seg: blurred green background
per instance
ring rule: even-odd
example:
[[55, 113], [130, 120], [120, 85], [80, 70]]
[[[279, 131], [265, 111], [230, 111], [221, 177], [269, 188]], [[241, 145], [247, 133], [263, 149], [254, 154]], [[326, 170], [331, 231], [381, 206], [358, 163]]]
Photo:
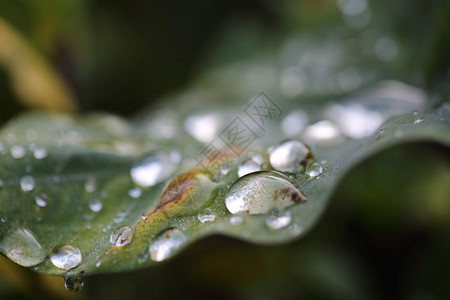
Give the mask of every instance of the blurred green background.
[[[78, 298], [85, 299], [164, 298], [273, 299], [448, 299], [450, 295], [450, 162], [449, 148], [424, 142], [394, 147], [365, 162], [350, 173], [338, 188], [327, 211], [315, 229], [304, 238], [294, 243], [277, 246], [257, 246], [223, 237], [214, 237], [198, 242], [174, 259], [157, 267], [130, 273], [98, 275], [86, 278], [86, 287], [77, 295], [64, 290], [62, 279], [40, 275], [0, 258], [0, 299]], [[343, 21], [336, 2], [331, 0], [244, 0], [214, 1], [202, 0], [182, 1], [52, 0], [44, 1], [22, 0], [0, 0], [0, 20], [9, 26], [24, 45], [37, 53], [39, 60], [55, 73], [81, 112], [100, 110], [127, 116], [136, 114], [165, 94], [184, 89], [205, 71], [260, 54], [278, 46], [284, 38], [294, 33], [307, 33], [317, 29], [330, 31]], [[433, 101], [442, 102], [449, 97], [450, 73], [450, 1], [399, 1], [367, 1], [372, 11], [370, 24], [396, 38], [404, 49], [400, 58], [383, 70], [388, 80], [394, 78], [425, 89]], [[12, 66], [7, 52], [15, 49], [11, 39], [0, 30], [0, 124], [28, 109], [45, 109], [32, 94], [25, 100], [20, 90], [26, 87], [20, 77], [14, 77], [15, 68], [29, 68], [31, 64]], [[14, 52], [19, 59], [28, 52]], [[49, 79], [49, 87], [55, 83]]]

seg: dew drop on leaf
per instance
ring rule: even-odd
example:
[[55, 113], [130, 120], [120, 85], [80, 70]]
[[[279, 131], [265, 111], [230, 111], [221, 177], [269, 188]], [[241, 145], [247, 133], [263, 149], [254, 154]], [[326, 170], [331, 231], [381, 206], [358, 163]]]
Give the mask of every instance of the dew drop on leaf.
[[199, 213], [197, 217], [198, 217], [198, 220], [202, 223], [210, 222], [214, 222], [216, 218], [216, 216], [212, 211], [210, 208], [206, 208], [203, 212]]
[[187, 242], [187, 237], [181, 229], [175, 228], [170, 228], [158, 236], [151, 244], [149, 248], [149, 252], [151, 260], [158, 262], [163, 261], [167, 259], [173, 255], [179, 248]]
[[304, 170], [308, 163], [312, 158], [312, 154], [307, 146], [301, 142], [293, 140], [289, 140], [281, 143], [273, 148], [270, 153], [270, 162], [273, 168], [279, 171], [284, 172], [295, 173]]
[[0, 242], [0, 250], [10, 259], [20, 265], [27, 267], [33, 266], [38, 264], [42, 262], [45, 258], [45, 253], [40, 244], [37, 240], [33, 233], [28, 229], [20, 228], [3, 238]]
[[35, 185], [35, 179], [30, 175], [24, 175], [20, 180], [20, 184], [22, 191], [27, 192], [31, 191], [34, 189]]
[[315, 177], [319, 175], [323, 172], [323, 168], [322, 167], [318, 162], [314, 162], [310, 164], [309, 164], [306, 169], [305, 173], [309, 176], [311, 177]]
[[36, 204], [40, 207], [46, 207], [47, 205], [48, 196], [46, 194], [42, 193], [42, 194], [36, 196], [35, 199]]
[[145, 187], [149, 187], [157, 184], [162, 182], [171, 176], [175, 172], [177, 168], [177, 164], [168, 154], [160, 152], [156, 152], [158, 153], [153, 153], [137, 161], [133, 166], [130, 171], [131, 177], [134, 183], [140, 186]]
[[128, 191], [128, 195], [132, 198], [139, 198], [142, 194], [142, 190], [140, 188], [136, 187], [133, 188]]
[[287, 227], [291, 222], [292, 218], [291, 213], [290, 211], [286, 211], [282, 213], [281, 213], [276, 209], [272, 209], [269, 213], [267, 218], [266, 218], [265, 222], [269, 229], [274, 231]]
[[78, 292], [83, 288], [84, 284], [84, 282], [81, 277], [66, 277], [64, 283], [65, 288], [69, 291], [72, 292]]
[[111, 234], [110, 239], [111, 244], [112, 244], [117, 247], [122, 247], [130, 243], [131, 243], [134, 231], [132, 228], [125, 226], [117, 229]]
[[252, 214], [264, 214], [275, 208], [282, 209], [300, 202], [306, 201], [306, 199], [298, 189], [287, 180], [283, 178], [282, 174], [270, 171], [262, 171], [249, 174], [240, 178], [231, 185], [226, 194], [225, 199], [225, 203], [228, 210], [233, 214], [241, 213]]
[[68, 270], [76, 267], [82, 263], [82, 257], [79, 249], [70, 245], [61, 245], [54, 248], [51, 254], [50, 258], [52, 263], [58, 268]]
[[99, 212], [102, 208], [103, 206], [102, 201], [99, 197], [95, 197], [90, 199], [88, 204], [91, 211], [95, 212]]
[[23, 146], [19, 145], [13, 145], [10, 149], [10, 153], [13, 158], [18, 159], [19, 159], [24, 157], [26, 153], [26, 149]]

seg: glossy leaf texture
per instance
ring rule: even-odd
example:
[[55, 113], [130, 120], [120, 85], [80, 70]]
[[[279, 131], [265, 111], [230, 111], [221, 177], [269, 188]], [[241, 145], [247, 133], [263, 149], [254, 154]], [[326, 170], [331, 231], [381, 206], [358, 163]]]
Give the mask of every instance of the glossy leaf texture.
[[[369, 111], [378, 114], [380, 125], [356, 136], [342, 120], [320, 120], [324, 114], [333, 119], [333, 109], [344, 115], [346, 109], [363, 118], [364, 122], [352, 121], [351, 126], [363, 126], [370, 115], [354, 103], [333, 104], [323, 109], [311, 109], [304, 105], [301, 112], [309, 118], [303, 130], [293, 134], [285, 124], [294, 112], [300, 115], [299, 106], [283, 110], [271, 98], [264, 98], [281, 111], [279, 116], [254, 119], [248, 109], [220, 114], [209, 112], [194, 116], [177, 116], [171, 119], [166, 110], [155, 111], [153, 115], [130, 123], [115, 116], [100, 114], [76, 118], [63, 115], [35, 113], [24, 115], [6, 125], [0, 133], [0, 239], [0, 251], [14, 261], [42, 273], [63, 276], [72, 276], [137, 269], [158, 263], [171, 257], [196, 240], [214, 234], [222, 234], [261, 244], [282, 243], [302, 236], [312, 228], [323, 212], [332, 193], [342, 178], [352, 167], [374, 154], [393, 145], [410, 141], [434, 141], [450, 146], [450, 107], [445, 104], [435, 111], [403, 113], [391, 116], [378, 107]], [[255, 138], [237, 139], [233, 134], [239, 126], [244, 126]], [[158, 116], [163, 116], [166, 123], [156, 122]], [[307, 146], [304, 152], [296, 143]], [[255, 101], [267, 96], [260, 93]], [[396, 102], [387, 101], [391, 107]], [[268, 121], [261, 126], [260, 120]]]

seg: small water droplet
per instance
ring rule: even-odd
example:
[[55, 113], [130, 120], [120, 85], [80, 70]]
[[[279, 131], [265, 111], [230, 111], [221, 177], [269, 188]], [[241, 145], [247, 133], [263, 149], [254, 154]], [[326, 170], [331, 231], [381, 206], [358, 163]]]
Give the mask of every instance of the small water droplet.
[[112, 244], [117, 247], [122, 247], [130, 243], [131, 243], [134, 232], [134, 230], [129, 227], [125, 226], [117, 229], [111, 234], [110, 239], [111, 244]]
[[47, 205], [48, 196], [44, 193], [41, 194], [35, 197], [35, 201], [38, 206], [41, 207], [46, 207]]
[[322, 166], [317, 162], [312, 162], [314, 163], [309, 164], [306, 169], [306, 174], [311, 177], [315, 177], [321, 174], [322, 174], [323, 170]]
[[19, 145], [13, 145], [10, 149], [10, 153], [13, 158], [18, 159], [19, 159], [24, 157], [26, 153], [26, 149], [23, 146]]
[[36, 148], [33, 153], [35, 158], [39, 160], [46, 158], [48, 154], [46, 149], [42, 148]]
[[85, 183], [85, 188], [86, 192], [91, 193], [92, 193], [96, 190], [97, 186], [96, 179], [92, 177], [91, 177], [87, 179]]
[[0, 218], [1, 222], [6, 223], [7, 221], [7, 217], [1, 217], [1, 220]]
[[66, 277], [65, 280], [64, 284], [66, 289], [71, 292], [78, 292], [83, 288], [84, 284], [84, 282], [81, 277]]
[[128, 191], [128, 195], [133, 198], [139, 198], [142, 194], [142, 190], [140, 188], [136, 187], [134, 188], [133, 188]]
[[159, 152], [148, 155], [135, 163], [130, 171], [131, 177], [134, 183], [141, 186], [146, 187], [150, 187], [162, 182], [171, 176], [175, 172], [177, 168], [177, 164], [173, 162], [169, 155], [165, 153]]
[[214, 222], [216, 218], [215, 214], [213, 212], [210, 208], [206, 208], [203, 212], [199, 213], [197, 217], [198, 217], [199, 221], [202, 223], [210, 222]]
[[231, 216], [229, 219], [230, 224], [233, 225], [239, 225], [243, 223], [245, 219], [244, 218], [243, 216], [235, 215], [236, 216]]
[[167, 259], [173, 255], [181, 246], [187, 242], [187, 238], [183, 231], [179, 229], [175, 228], [170, 228], [158, 236], [151, 244], [149, 248], [149, 253], [151, 260], [159, 262]]
[[100, 198], [96, 197], [90, 199], [88, 204], [91, 211], [95, 212], [99, 212], [102, 208], [103, 207], [102, 200]]
[[70, 245], [60, 245], [55, 247], [52, 252], [50, 258], [52, 263], [58, 268], [68, 270], [76, 267], [81, 264], [82, 260], [81, 253], [79, 249]]
[[40, 244], [37, 240], [33, 233], [29, 230], [24, 228], [20, 228], [15, 230], [12, 234], [8, 235], [2, 240], [0, 242], [0, 250], [10, 259], [18, 264], [22, 266], [28, 267], [36, 265], [44, 261], [46, 255]]
[[288, 140], [274, 147], [270, 154], [270, 162], [273, 168], [279, 171], [293, 173], [299, 172], [304, 170], [308, 163], [312, 159], [312, 155], [308, 147], [304, 144], [298, 141], [292, 140]]
[[98, 261], [97, 261], [95, 265], [96, 267], [100, 267], [102, 263], [100, 260]]
[[262, 214], [267, 213], [274, 208], [282, 209], [297, 203], [306, 201], [306, 199], [299, 190], [280, 174], [269, 171], [262, 171], [249, 174], [240, 178], [231, 185], [226, 194], [225, 199], [225, 203], [228, 210], [233, 214], [241, 213], [252, 214]]
[[22, 191], [27, 192], [31, 191], [34, 189], [35, 185], [35, 180], [32, 176], [28, 175], [24, 175], [20, 180], [20, 184]]
[[290, 224], [292, 219], [291, 212], [289, 211], [284, 211], [286, 212], [280, 214], [280, 212], [276, 209], [270, 211], [268, 216], [265, 221], [265, 222], [269, 229], [275, 231], [286, 227]]
[[422, 118], [418, 118], [420, 119], [416, 119], [413, 123], [414, 124], [418, 124], [422, 122], [423, 122], [424, 119]]

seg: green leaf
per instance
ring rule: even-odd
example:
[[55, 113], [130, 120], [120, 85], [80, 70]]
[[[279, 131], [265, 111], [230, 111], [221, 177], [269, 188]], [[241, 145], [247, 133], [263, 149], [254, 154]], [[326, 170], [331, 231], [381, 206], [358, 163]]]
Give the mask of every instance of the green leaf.
[[[450, 117], [448, 104], [438, 110], [425, 113], [409, 113], [391, 117], [376, 131], [368, 137], [353, 139], [340, 136], [338, 140], [310, 144], [315, 161], [322, 164], [323, 172], [320, 176], [310, 177], [301, 169], [292, 173], [266, 173], [273, 171], [269, 158], [269, 146], [277, 144], [283, 138], [280, 134], [267, 127], [265, 132], [252, 127], [261, 137], [238, 155], [226, 147], [220, 153], [227, 154], [229, 166], [216, 174], [212, 166], [225, 166], [216, 155], [211, 162], [202, 161], [204, 167], [196, 161], [207, 145], [190, 137], [179, 128], [167, 139], [162, 123], [153, 124], [154, 116], [131, 123], [117, 117], [97, 114], [81, 118], [35, 113], [25, 115], [7, 125], [0, 133], [0, 212], [0, 250], [9, 258], [36, 271], [51, 275], [70, 276], [137, 269], [157, 263], [172, 256], [196, 240], [214, 234], [221, 234], [235, 237], [251, 242], [266, 244], [282, 243], [302, 236], [312, 228], [323, 212], [334, 189], [346, 173], [359, 162], [393, 145], [410, 141], [436, 141], [450, 146]], [[279, 179], [264, 182], [261, 189], [252, 189], [250, 195], [268, 207], [256, 213], [232, 215], [226, 205], [225, 198], [230, 186], [238, 179], [238, 167], [255, 154], [264, 159], [260, 167], [266, 172], [248, 175], [232, 186], [238, 192], [246, 189], [256, 175], [256, 184], [268, 174]], [[163, 163], [165, 173], [150, 186], [148, 172], [133, 179], [129, 172], [134, 166], [142, 164], [149, 153], [170, 160]], [[60, 245], [70, 245], [80, 250], [82, 261], [68, 270], [56, 267], [50, 256]], [[270, 227], [270, 220], [277, 220], [270, 203], [288, 199], [293, 203], [272, 205], [281, 212], [290, 212], [292, 220], [284, 225]], [[220, 114], [230, 122], [234, 121], [233, 114]], [[318, 115], [318, 109], [305, 110], [311, 116]], [[300, 140], [303, 136], [298, 134], [294, 139]], [[251, 119], [243, 119], [250, 125]], [[300, 193], [294, 195], [296, 187]]]

